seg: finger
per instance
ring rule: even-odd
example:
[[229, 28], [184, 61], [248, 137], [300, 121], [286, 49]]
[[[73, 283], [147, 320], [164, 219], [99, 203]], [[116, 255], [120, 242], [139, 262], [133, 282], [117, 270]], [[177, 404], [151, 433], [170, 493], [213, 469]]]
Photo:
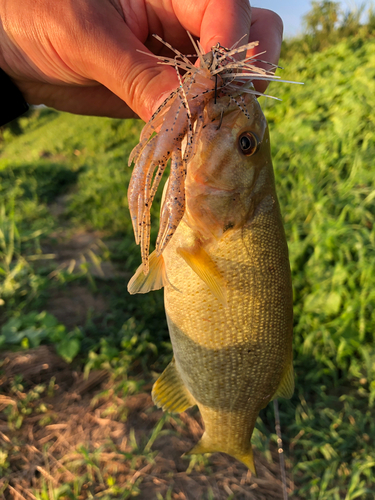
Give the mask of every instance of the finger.
[[252, 19], [249, 41], [259, 41], [259, 45], [254, 50], [254, 52], [261, 52], [265, 51], [264, 59], [274, 64], [277, 64], [279, 59], [283, 33], [283, 23], [280, 17], [274, 12], [266, 9], [254, 8], [252, 10]]
[[179, 1], [174, 5], [174, 9], [177, 16], [183, 27], [199, 38], [205, 52], [210, 51], [212, 47], [218, 43], [226, 47], [230, 47], [245, 35], [249, 36], [251, 16], [250, 4], [248, 0], [206, 0], [197, 3], [195, 12], [188, 3]]
[[[258, 53], [265, 52], [260, 58], [273, 64], [278, 64], [280, 54], [283, 32], [283, 23], [280, 17], [274, 12], [266, 9], [254, 8], [252, 10], [252, 20], [249, 41], [259, 41], [259, 45], [253, 49], [248, 51], [247, 56], [254, 55]], [[270, 83], [268, 81], [258, 81], [254, 82], [255, 89], [260, 92], [264, 92]], [[271, 68], [268, 64], [257, 63], [257, 65], [265, 69], [269, 69]]]

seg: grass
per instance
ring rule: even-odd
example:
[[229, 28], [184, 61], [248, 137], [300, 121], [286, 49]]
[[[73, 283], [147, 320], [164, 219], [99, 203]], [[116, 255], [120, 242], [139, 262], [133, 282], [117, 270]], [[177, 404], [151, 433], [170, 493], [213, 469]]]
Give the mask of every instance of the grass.
[[267, 103], [266, 112], [270, 124], [277, 183], [289, 244], [295, 299], [295, 363], [297, 385], [294, 416], [285, 403], [284, 423], [298, 439], [292, 439], [295, 468], [300, 474], [300, 494], [307, 498], [371, 498], [375, 483], [374, 468], [374, 385], [375, 267], [375, 188], [373, 162], [375, 129], [371, 109], [374, 104], [373, 87], [374, 42], [358, 38], [345, 41], [320, 54], [314, 54], [288, 65], [288, 78], [306, 82], [304, 87], [284, 88], [273, 86], [273, 92], [283, 98], [282, 105]]
[[[289, 247], [294, 289], [296, 391], [291, 401], [280, 401], [281, 424], [286, 452], [296, 486], [295, 498], [318, 500], [372, 498], [375, 484], [375, 182], [373, 162], [375, 150], [375, 40], [352, 36], [324, 51], [282, 62], [286, 79], [304, 81], [304, 86], [273, 84], [269, 92], [281, 98], [282, 102], [261, 99], [270, 127], [276, 180]], [[171, 356], [161, 293], [130, 297], [126, 291], [126, 282], [139, 263], [139, 249], [134, 245], [125, 192], [132, 172], [126, 166], [127, 158], [139, 135], [141, 124], [132, 120], [125, 121], [75, 116], [42, 109], [20, 121], [24, 134], [15, 136], [6, 130], [0, 149], [0, 205], [1, 341], [3, 349], [53, 343], [58, 350], [64, 337], [67, 341], [60, 354], [87, 373], [104, 368], [117, 381], [107, 413], [116, 415], [116, 393], [128, 392], [133, 382], [136, 392], [165, 367]], [[57, 271], [54, 259], [43, 258], [60, 238], [80, 229], [99, 231], [112, 262], [121, 273], [109, 279], [93, 276], [90, 271], [73, 273], [65, 268]], [[100, 484], [105, 498], [137, 496], [140, 483], [126, 486], [114, 472], [104, 475], [99, 465], [101, 455], [109, 450], [80, 448], [72, 467], [77, 480], [55, 487], [45, 477], [36, 498], [78, 498], [84, 485], [91, 481]], [[67, 291], [77, 283], [106, 298], [108, 306], [104, 313], [88, 315], [78, 327], [71, 330], [45, 313], [49, 296], [57, 290]], [[271, 459], [270, 444], [275, 442], [273, 408], [271, 404], [261, 414], [253, 442]], [[44, 393], [25, 387], [23, 402], [9, 405], [6, 417], [14, 427], [21, 427], [29, 409], [36, 411], [37, 403]], [[132, 439], [130, 456], [152, 460], [154, 438], [164, 432], [156, 422], [144, 440]], [[0, 451], [0, 469], [9, 467], [10, 450]], [[209, 474], [208, 463], [190, 463], [189, 471], [197, 467]], [[56, 199], [62, 199], [63, 211], [54, 216], [53, 206]], [[158, 492], [157, 498], [173, 498], [173, 491]], [[207, 485], [206, 498], [216, 498], [212, 492]], [[119, 419], [128, 420], [124, 408]], [[154, 207], [154, 221], [158, 210], [158, 201]]]

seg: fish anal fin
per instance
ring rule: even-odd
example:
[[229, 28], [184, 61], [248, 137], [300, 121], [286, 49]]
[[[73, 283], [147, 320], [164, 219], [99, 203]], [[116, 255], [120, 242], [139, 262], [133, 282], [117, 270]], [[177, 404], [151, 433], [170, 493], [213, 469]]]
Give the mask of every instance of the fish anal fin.
[[294, 376], [293, 363], [291, 359], [286, 369], [278, 387], [272, 399], [272, 400], [281, 397], [286, 399], [290, 399], [294, 392]]
[[184, 259], [187, 264], [205, 283], [216, 298], [225, 306], [227, 306], [226, 293], [226, 284], [215, 263], [209, 255], [200, 244], [196, 243], [193, 247], [189, 248], [181, 247], [177, 248], [177, 253]]
[[167, 281], [164, 260], [162, 255], [157, 255], [155, 250], [149, 257], [149, 271], [146, 276], [143, 272], [143, 264], [141, 264], [128, 284], [128, 291], [130, 294], [143, 293], [147, 293], [153, 290], [157, 290], [163, 287]]
[[180, 413], [188, 409], [196, 403], [193, 397], [185, 386], [177, 370], [174, 358], [154, 384], [152, 391], [152, 399], [157, 406], [165, 411], [176, 413]]
[[237, 450], [224, 449], [220, 447], [215, 446], [215, 444], [211, 442], [209, 438], [205, 432], [202, 437], [198, 443], [190, 450], [183, 455], [200, 454], [218, 452], [224, 452], [238, 460], [244, 464], [248, 467], [252, 474], [257, 475], [254, 460], [253, 451], [251, 445], [249, 447], [246, 451], [242, 452]]

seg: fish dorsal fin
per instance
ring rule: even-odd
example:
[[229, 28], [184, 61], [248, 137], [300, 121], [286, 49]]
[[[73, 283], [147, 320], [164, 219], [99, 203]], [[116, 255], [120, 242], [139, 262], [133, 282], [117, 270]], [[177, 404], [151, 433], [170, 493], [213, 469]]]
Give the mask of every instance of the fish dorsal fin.
[[197, 244], [190, 248], [185, 248], [181, 247], [177, 249], [177, 253], [182, 257], [189, 266], [205, 283], [216, 298], [225, 306], [227, 306], [226, 293], [226, 287], [225, 282], [216, 265], [208, 254], [200, 244]]
[[154, 384], [152, 391], [152, 399], [156, 405], [166, 411], [176, 413], [181, 413], [195, 404], [196, 404], [195, 400], [188, 390], [185, 386], [177, 370], [174, 357], [171, 362]]
[[247, 450], [242, 452], [238, 450], [230, 449], [224, 449], [221, 447], [215, 446], [215, 443], [209, 437], [205, 432], [202, 437], [198, 443], [190, 450], [183, 455], [200, 454], [218, 452], [222, 452], [226, 453], [240, 461], [247, 466], [250, 471], [256, 476], [257, 475], [254, 460], [253, 452], [251, 444]]
[[290, 399], [294, 392], [294, 373], [292, 359], [288, 365], [287, 369], [286, 369], [279, 385], [276, 392], [272, 398], [272, 400], [281, 397], [286, 399]]
[[149, 271], [146, 276], [143, 272], [143, 264], [140, 265], [128, 284], [128, 291], [130, 294], [143, 293], [147, 293], [153, 290], [157, 290], [163, 287], [167, 281], [164, 260], [162, 255], [157, 255], [155, 250], [149, 257]]

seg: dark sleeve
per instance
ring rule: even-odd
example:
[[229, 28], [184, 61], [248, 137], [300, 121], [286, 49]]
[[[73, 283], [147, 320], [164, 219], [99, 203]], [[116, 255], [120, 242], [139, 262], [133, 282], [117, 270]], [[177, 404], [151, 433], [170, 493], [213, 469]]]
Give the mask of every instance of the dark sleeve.
[[29, 109], [29, 107], [20, 91], [7, 74], [0, 68], [0, 126], [2, 126], [23, 114]]

